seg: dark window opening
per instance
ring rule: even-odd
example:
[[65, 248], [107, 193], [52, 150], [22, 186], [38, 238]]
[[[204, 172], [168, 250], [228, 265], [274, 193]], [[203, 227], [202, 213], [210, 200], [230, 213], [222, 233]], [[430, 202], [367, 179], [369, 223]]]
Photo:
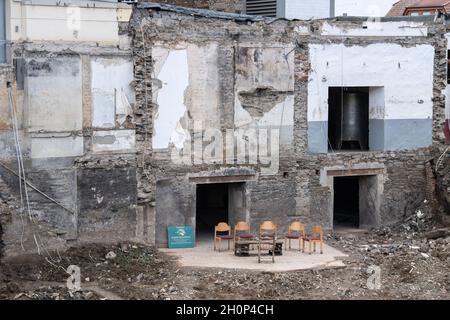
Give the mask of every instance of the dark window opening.
[[212, 237], [214, 232], [214, 227], [220, 222], [228, 222], [228, 205], [229, 201], [228, 184], [197, 184], [196, 207], [196, 238], [199, 239], [203, 237]]
[[360, 203], [359, 186], [359, 177], [335, 177], [334, 180], [334, 228], [359, 228]]
[[343, 150], [354, 151], [364, 151], [369, 150], [369, 87], [329, 87], [329, 98], [328, 102], [329, 106], [328, 123], [328, 147], [330, 151]]

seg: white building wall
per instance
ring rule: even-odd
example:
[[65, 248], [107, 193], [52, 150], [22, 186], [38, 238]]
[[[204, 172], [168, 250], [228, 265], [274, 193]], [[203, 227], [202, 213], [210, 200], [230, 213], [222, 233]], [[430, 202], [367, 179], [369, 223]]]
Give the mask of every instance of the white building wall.
[[290, 19], [302, 19], [306, 20], [311, 19], [327, 18], [330, 17], [331, 11], [331, 0], [285, 0], [285, 18]]
[[342, 16], [345, 14], [349, 16], [363, 16], [378, 17], [385, 16], [392, 7], [398, 0], [335, 0], [335, 16]]
[[314, 153], [328, 153], [328, 123], [329, 87], [369, 87], [369, 146], [371, 150], [411, 150], [432, 145], [433, 91], [434, 47], [430, 45], [419, 45], [412, 47], [404, 47], [398, 44], [380, 43], [364, 46], [354, 46], [348, 47], [343, 44], [313, 44], [309, 45], [311, 68], [308, 87], [308, 124], [309, 150]]
[[381, 43], [364, 46], [354, 46], [348, 47], [342, 44], [323, 45], [315, 44], [310, 45], [311, 74], [308, 89], [308, 121], [327, 121], [328, 115], [328, 87], [364, 86], [369, 87], [385, 87], [385, 106], [384, 119], [432, 119], [432, 113], [434, 48], [430, 45], [419, 45], [409, 48], [395, 44]]
[[[21, 1], [5, 0], [9, 1], [8, 38], [13, 41], [27, 40], [28, 41], [68, 41], [81, 42], [85, 41], [96, 42], [107, 44], [119, 44], [118, 23], [122, 21], [128, 21], [131, 14], [131, 6], [120, 4], [108, 4], [104, 2], [88, 1], [64, 1], [64, 3], [74, 4], [72, 6], [56, 5], [56, 1], [49, 1], [45, 0], [39, 1]], [[85, 6], [90, 3], [90, 7]]]

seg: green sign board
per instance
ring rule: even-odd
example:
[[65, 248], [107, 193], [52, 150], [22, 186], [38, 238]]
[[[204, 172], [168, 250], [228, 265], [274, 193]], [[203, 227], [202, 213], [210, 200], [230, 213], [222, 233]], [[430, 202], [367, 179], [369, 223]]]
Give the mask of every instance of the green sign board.
[[169, 248], [194, 248], [194, 241], [193, 230], [192, 226], [176, 226], [174, 227], [168, 227], [168, 244]]

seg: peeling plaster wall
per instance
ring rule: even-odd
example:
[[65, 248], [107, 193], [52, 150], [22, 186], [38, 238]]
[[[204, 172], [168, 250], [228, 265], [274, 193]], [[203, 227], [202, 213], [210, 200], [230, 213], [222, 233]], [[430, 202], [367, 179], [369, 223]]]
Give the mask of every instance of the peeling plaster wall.
[[52, 58], [48, 59], [42, 58], [28, 59], [26, 69], [27, 71], [25, 81], [26, 100], [29, 117], [29, 130], [32, 132], [44, 130], [47, 131], [73, 131], [82, 129], [81, 91], [81, 59], [76, 57], [74, 58], [66, 57], [68, 58]]
[[25, 93], [26, 112], [28, 120], [28, 131], [30, 135], [31, 158], [45, 158], [79, 156], [83, 154], [83, 137], [76, 137], [77, 133], [82, 130], [81, 71], [81, 60], [77, 58], [57, 58], [49, 59], [38, 58], [26, 60]]
[[174, 50], [155, 48], [153, 52], [153, 56], [159, 68], [156, 71], [154, 82], [156, 86], [153, 90], [155, 102], [158, 104], [158, 108], [155, 112], [155, 119], [153, 141], [153, 148], [158, 149], [168, 148], [170, 143], [174, 143], [178, 148], [182, 148], [184, 144], [184, 138], [181, 131], [181, 137], [176, 132], [180, 125], [180, 120], [186, 114], [185, 94], [189, 81], [189, 74], [187, 56], [187, 50]]
[[132, 113], [131, 107], [131, 103], [134, 103], [134, 92], [130, 85], [133, 80], [133, 68], [132, 63], [128, 58], [116, 57], [107, 58], [101, 57], [92, 58], [91, 64], [92, 82], [92, 126], [95, 128], [115, 128], [117, 120], [121, 126], [126, 120], [126, 116]]
[[220, 112], [219, 107], [220, 101], [218, 59], [218, 44], [210, 43], [199, 46], [194, 44], [185, 45], [180, 44], [174, 49], [167, 47], [156, 47], [152, 49], [155, 68], [153, 83], [153, 98], [157, 105], [154, 116], [155, 120], [153, 142], [153, 149], [160, 149], [168, 148], [171, 142], [178, 148], [183, 148], [188, 134], [187, 129], [192, 128], [191, 120], [200, 121], [203, 129], [220, 128]]
[[[234, 123], [237, 128], [247, 128], [252, 127], [259, 128], [276, 129], [280, 130], [281, 144], [291, 144], [293, 139], [294, 88], [294, 48], [292, 45], [276, 47], [266, 43], [264, 47], [238, 47], [236, 54], [236, 66]], [[269, 92], [276, 92], [273, 98], [268, 97], [264, 100], [267, 107], [265, 106], [256, 92], [251, 92], [258, 89], [265, 89]], [[250, 101], [251, 105], [247, 108], [242, 105], [243, 100], [249, 100], [242, 97], [243, 94], [251, 95], [255, 96], [254, 102]], [[258, 109], [262, 107], [262, 110], [255, 110], [255, 106]]]

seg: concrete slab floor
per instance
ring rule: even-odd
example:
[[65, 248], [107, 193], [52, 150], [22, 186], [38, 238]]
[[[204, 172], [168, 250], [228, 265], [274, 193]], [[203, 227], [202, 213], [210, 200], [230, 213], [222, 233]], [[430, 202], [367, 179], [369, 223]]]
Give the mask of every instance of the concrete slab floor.
[[[298, 244], [292, 244], [292, 250], [285, 250], [283, 245], [283, 256], [275, 256], [275, 263], [272, 262], [269, 256], [266, 256], [263, 262], [258, 264], [258, 259], [256, 251], [249, 256], [243, 257], [234, 256], [234, 250], [224, 251], [228, 248], [226, 242], [222, 243], [223, 252], [213, 251], [213, 241], [197, 241], [196, 248], [182, 249], [174, 249], [160, 248], [161, 251], [177, 258], [180, 264], [185, 267], [211, 268], [234, 269], [240, 269], [270, 272], [278, 272], [314, 269], [345, 267], [345, 264], [337, 258], [347, 257], [347, 255], [328, 245], [324, 244], [324, 254], [314, 253], [310, 255], [307, 252], [303, 253], [298, 250]], [[308, 243], [304, 249], [308, 251]], [[317, 249], [319, 252], [319, 245]]]

